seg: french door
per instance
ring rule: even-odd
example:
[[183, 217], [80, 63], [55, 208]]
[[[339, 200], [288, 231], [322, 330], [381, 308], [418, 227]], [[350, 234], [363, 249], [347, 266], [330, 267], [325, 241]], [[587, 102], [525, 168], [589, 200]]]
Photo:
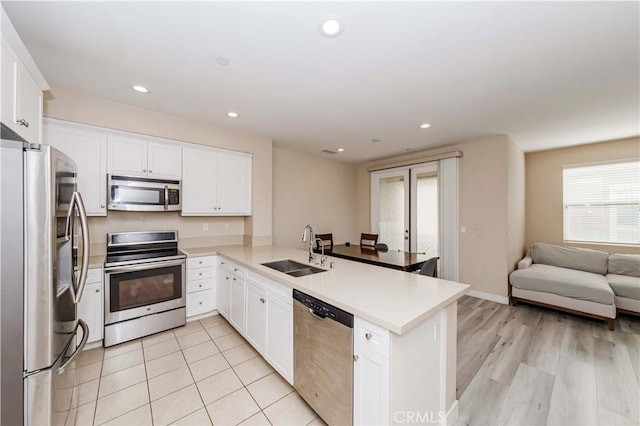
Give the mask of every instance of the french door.
[[458, 189], [457, 176], [457, 158], [447, 158], [437, 161], [380, 171], [371, 172], [371, 232], [379, 234], [379, 242], [387, 244], [389, 249], [422, 253], [430, 257], [440, 257], [438, 269], [440, 277], [457, 281], [458, 238], [457, 233], [458, 214], [457, 193]]
[[371, 220], [373, 233], [379, 234], [378, 241], [385, 244], [393, 251], [399, 250], [410, 251], [410, 212], [409, 169], [395, 169], [391, 171], [376, 172], [371, 175], [372, 199]]

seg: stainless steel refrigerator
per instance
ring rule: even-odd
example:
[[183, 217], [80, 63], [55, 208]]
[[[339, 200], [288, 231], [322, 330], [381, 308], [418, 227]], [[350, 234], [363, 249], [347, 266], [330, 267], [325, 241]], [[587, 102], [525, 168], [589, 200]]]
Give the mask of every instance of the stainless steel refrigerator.
[[[68, 156], [48, 146], [29, 144], [2, 124], [0, 146], [0, 379], [0, 425], [73, 424], [78, 395], [77, 390], [76, 357], [82, 350], [89, 334], [86, 323], [77, 317], [77, 304], [81, 299], [88, 271], [89, 239], [85, 209], [77, 187], [76, 165]], [[83, 332], [81, 341], [75, 337], [80, 328]]]

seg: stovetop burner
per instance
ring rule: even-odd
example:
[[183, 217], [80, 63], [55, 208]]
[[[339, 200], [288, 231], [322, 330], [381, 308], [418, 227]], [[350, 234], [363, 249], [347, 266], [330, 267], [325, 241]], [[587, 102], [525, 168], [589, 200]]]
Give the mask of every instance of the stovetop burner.
[[129, 265], [185, 258], [187, 256], [178, 249], [178, 240], [177, 231], [147, 231], [143, 232], [113, 233], [108, 233], [107, 252], [105, 267], [109, 267]]

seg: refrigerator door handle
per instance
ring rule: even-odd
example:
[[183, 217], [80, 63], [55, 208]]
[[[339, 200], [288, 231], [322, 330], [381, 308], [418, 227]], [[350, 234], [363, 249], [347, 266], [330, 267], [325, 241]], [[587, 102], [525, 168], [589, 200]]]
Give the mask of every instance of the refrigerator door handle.
[[[87, 342], [89, 335], [89, 328], [85, 321], [78, 319], [78, 324], [82, 329], [83, 333], [83, 337], [80, 343], [75, 350], [67, 360], [58, 368], [57, 373], [60, 374], [64, 373], [65, 368], [72, 362], [73, 362], [78, 355], [82, 352]], [[71, 338], [70, 343], [75, 340]], [[65, 353], [68, 348], [68, 344], [66, 349], [65, 347]], [[75, 332], [77, 335], [77, 327]]]
[[72, 206], [75, 205], [78, 209], [82, 235], [82, 266], [81, 268], [78, 286], [75, 290], [74, 303], [78, 304], [81, 299], [85, 286], [88, 274], [89, 260], [89, 245], [90, 243], [86, 209], [81, 195], [79, 192], [74, 192], [72, 200]]

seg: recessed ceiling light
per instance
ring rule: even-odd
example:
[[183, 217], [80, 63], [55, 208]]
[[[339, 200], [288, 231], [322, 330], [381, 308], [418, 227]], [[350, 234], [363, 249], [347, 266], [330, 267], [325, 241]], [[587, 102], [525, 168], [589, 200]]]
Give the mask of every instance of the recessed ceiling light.
[[132, 85], [131, 88], [135, 91], [141, 93], [145, 93], [145, 94], [150, 92], [147, 88], [141, 85]]
[[343, 152], [346, 150], [343, 148], [338, 148], [337, 151], [339, 152]]
[[239, 116], [239, 114], [235, 112], [229, 111], [231, 112], [227, 112], [227, 116], [231, 118], [238, 118]]
[[430, 127], [431, 127], [431, 125], [427, 123], [424, 123], [420, 125], [421, 130], [422, 129], [426, 129]]
[[321, 18], [318, 24], [318, 30], [323, 37], [333, 38], [339, 36], [344, 30], [344, 25], [342, 17], [334, 14], [329, 14], [331, 15], [326, 15]]

